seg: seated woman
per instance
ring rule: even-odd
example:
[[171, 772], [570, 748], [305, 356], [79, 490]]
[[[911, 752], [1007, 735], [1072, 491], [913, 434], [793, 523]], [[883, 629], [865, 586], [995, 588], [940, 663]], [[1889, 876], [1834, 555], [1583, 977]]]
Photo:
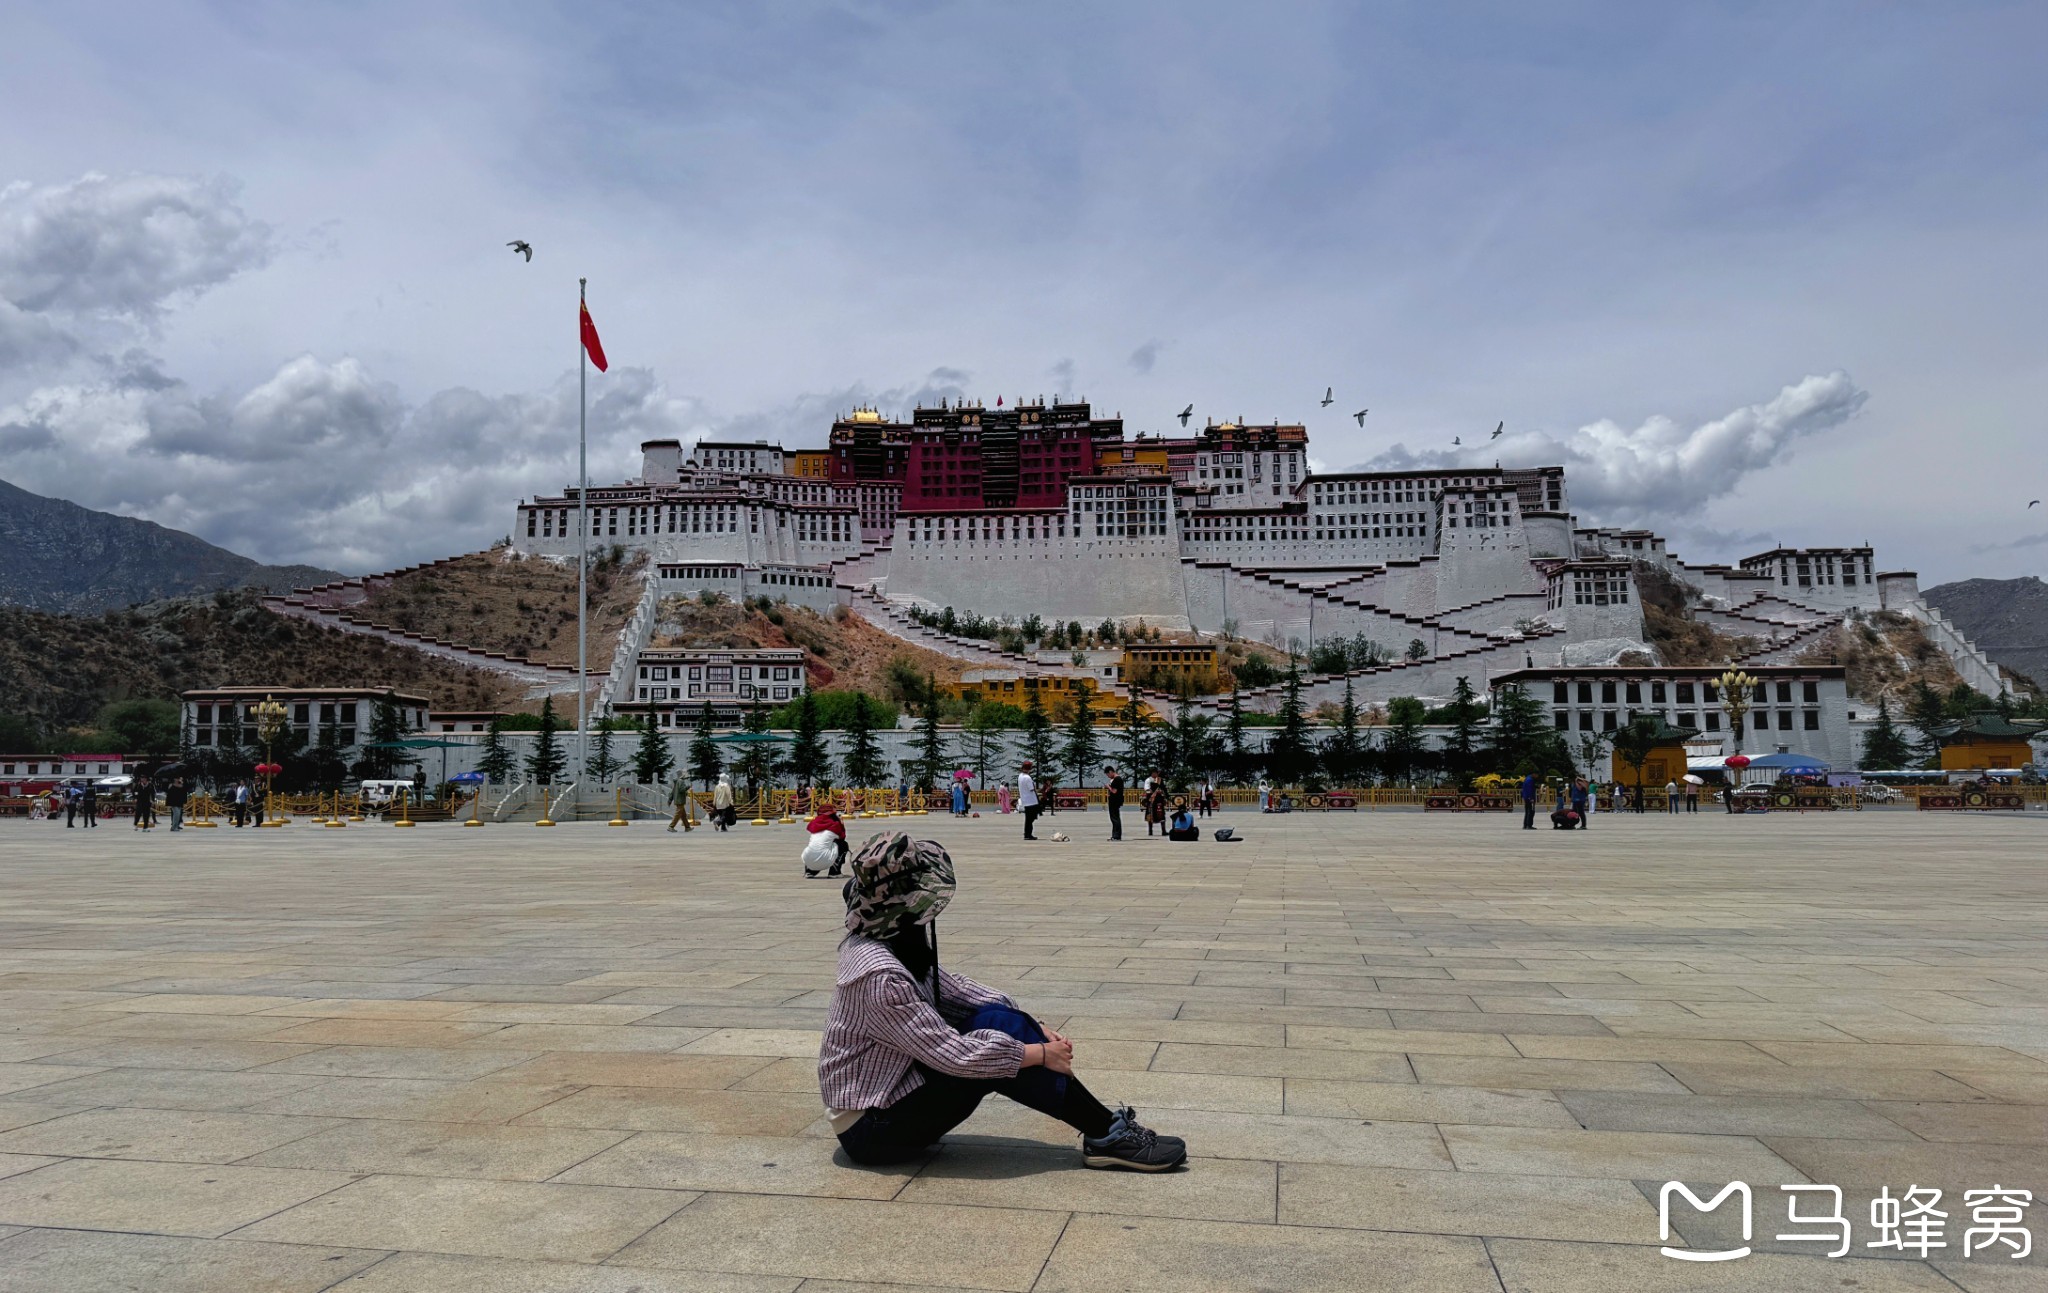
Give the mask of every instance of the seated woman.
[[1079, 1132], [1084, 1166], [1164, 1172], [1186, 1161], [1185, 1143], [1141, 1126], [1131, 1108], [1108, 1109], [1072, 1073], [1073, 1043], [1027, 1016], [1007, 996], [938, 966], [935, 919], [952, 898], [955, 877], [949, 856], [936, 843], [893, 832], [873, 837], [855, 857], [845, 890], [847, 935], [840, 944], [837, 973], [819, 1059], [820, 1090], [835, 1132], [849, 1159], [866, 1166], [912, 1160], [969, 1117], [982, 1099], [994, 1092], [1067, 1123]]
[[1189, 809], [1187, 801], [1183, 796], [1174, 800], [1174, 811], [1167, 824], [1167, 832], [1169, 840], [1186, 841], [1200, 840], [1200, 832]]

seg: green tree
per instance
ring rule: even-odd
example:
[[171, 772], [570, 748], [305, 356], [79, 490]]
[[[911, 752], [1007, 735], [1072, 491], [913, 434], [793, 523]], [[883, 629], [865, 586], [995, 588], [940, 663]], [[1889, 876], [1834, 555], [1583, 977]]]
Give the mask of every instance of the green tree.
[[1364, 744], [1360, 731], [1360, 716], [1351, 679], [1347, 675], [1334, 731], [1322, 745], [1321, 760], [1326, 776], [1335, 787], [1357, 786], [1364, 763]]
[[945, 752], [940, 729], [940, 697], [934, 675], [926, 674], [923, 686], [923, 712], [920, 722], [916, 759], [911, 763], [916, 787], [930, 794], [938, 788], [947, 770]]
[[1290, 655], [1278, 717], [1277, 730], [1267, 745], [1266, 760], [1268, 773], [1279, 786], [1300, 785], [1312, 770], [1313, 761], [1307, 735], [1306, 717], [1301, 700], [1301, 674], [1298, 661]]
[[829, 777], [830, 769], [829, 753], [822, 735], [823, 728], [816, 699], [807, 689], [796, 703], [791, 725], [795, 736], [787, 759], [789, 770], [800, 788], [808, 788]]
[[485, 776], [490, 783], [499, 784], [509, 781], [515, 769], [515, 758], [503, 739], [504, 723], [503, 715], [492, 718], [479, 752], [477, 770]]
[[368, 776], [384, 779], [400, 776], [405, 768], [417, 761], [411, 754], [393, 744], [406, 738], [411, 730], [405, 719], [403, 710], [389, 697], [380, 697], [372, 703], [368, 742], [362, 760], [371, 770]]
[[660, 731], [656, 715], [651, 712], [638, 724], [639, 734], [631, 761], [634, 778], [639, 784], [662, 784], [668, 780], [674, 768], [674, 758], [667, 737]]
[[1907, 719], [1917, 731], [1918, 739], [1914, 744], [1914, 753], [1923, 768], [1935, 769], [1940, 767], [1940, 730], [1949, 720], [1945, 698], [1924, 680], [1915, 685], [1907, 703]]
[[1224, 777], [1231, 785], [1242, 786], [1251, 778], [1251, 759], [1245, 736], [1245, 719], [1239, 688], [1234, 684], [1230, 691], [1223, 736]]
[[[850, 724], [857, 698], [867, 705], [870, 725], [877, 728], [892, 728], [896, 725], [900, 711], [896, 705], [856, 691], [828, 689], [812, 691], [807, 689], [804, 695], [812, 699], [822, 730], [845, 730]], [[776, 729], [794, 729], [797, 725], [797, 711], [803, 701], [799, 698], [777, 708], [770, 714], [770, 727]]]
[[1088, 772], [1099, 764], [1101, 748], [1097, 733], [1090, 692], [1077, 690], [1073, 712], [1066, 726], [1061, 752], [1065, 766], [1073, 776], [1076, 788], [1085, 788]]
[[958, 757], [963, 764], [973, 769], [979, 782], [985, 784], [989, 767], [1004, 758], [1007, 752], [1007, 740], [1003, 733], [1013, 726], [1002, 712], [1012, 707], [983, 702], [973, 708], [962, 722]]
[[1411, 784], [1426, 751], [1422, 729], [1427, 710], [1422, 702], [1415, 697], [1396, 697], [1388, 703], [1388, 729], [1385, 736], [1382, 758], [1389, 780]]
[[331, 792], [339, 790], [346, 776], [347, 768], [341, 744], [338, 724], [331, 721], [321, 727], [317, 740], [307, 760], [307, 772], [313, 784], [322, 791]]
[[1180, 775], [1172, 777], [1175, 785], [1185, 787], [1208, 771], [1214, 762], [1214, 739], [1211, 733], [1213, 722], [1211, 717], [1194, 709], [1190, 693], [1184, 686], [1177, 699], [1173, 735], [1175, 757], [1173, 761]]
[[1893, 722], [1887, 698], [1880, 697], [1876, 722], [1865, 735], [1859, 767], [1865, 770], [1903, 770], [1912, 763], [1914, 755], [1911, 744]]
[[[743, 781], [748, 799], [756, 798], [764, 785], [771, 784], [784, 762], [776, 744], [769, 741], [752, 741], [745, 744], [734, 768]], [[748, 709], [742, 729], [749, 734], [764, 735], [769, 733], [767, 711], [757, 702]]]
[[567, 757], [556, 741], [556, 733], [560, 728], [553, 709], [552, 696], [544, 700], [536, 742], [527, 760], [526, 773], [529, 780], [538, 785], [551, 786], [563, 775], [567, 765]]
[[1426, 659], [1430, 653], [1428, 645], [1420, 638], [1412, 639], [1405, 650], [1404, 655], [1407, 660], [1412, 662]]
[[181, 707], [174, 701], [149, 698], [139, 698], [113, 702], [103, 708], [98, 719], [98, 728], [116, 743], [118, 752], [135, 756], [156, 757], [169, 755], [178, 748], [182, 723]]
[[0, 748], [8, 752], [31, 754], [43, 752], [43, 739], [37, 724], [27, 715], [16, 713], [0, 713]]
[[1643, 781], [1645, 764], [1652, 753], [1669, 740], [1661, 721], [1651, 716], [1637, 716], [1616, 730], [1612, 739], [1614, 754], [1635, 773], [1634, 809], [1639, 813], [1643, 811]]
[[1118, 711], [1118, 719], [1122, 726], [1121, 738], [1124, 769], [1132, 780], [1139, 780], [1153, 770], [1157, 755], [1156, 747], [1151, 730], [1153, 720], [1149, 708], [1133, 693]]
[[1500, 774], [1517, 775], [1528, 772], [1549, 773], [1563, 770], [1557, 766], [1563, 756], [1562, 745], [1540, 701], [1531, 696], [1518, 684], [1500, 686], [1494, 693], [1493, 724], [1488, 743], [1492, 770]]
[[607, 718], [599, 721], [597, 735], [587, 768], [588, 775], [595, 778], [600, 785], [607, 783], [623, 769], [623, 762], [614, 755], [612, 744], [612, 731], [615, 720]]
[[690, 776], [710, 790], [724, 768], [724, 757], [714, 738], [714, 711], [708, 699], [702, 705], [687, 755]]
[[1053, 726], [1044, 706], [1040, 685], [1026, 685], [1025, 690], [1024, 720], [1022, 742], [1023, 753], [1035, 764], [1040, 780], [1057, 780], [1057, 769], [1052, 734]]
[[873, 710], [864, 693], [856, 693], [856, 700], [845, 731], [846, 748], [841, 761], [845, 784], [857, 788], [871, 788], [880, 785], [886, 774], [874, 728]]
[[1454, 778], [1459, 788], [1469, 790], [1477, 773], [1476, 755], [1479, 729], [1486, 716], [1486, 709], [1478, 700], [1468, 678], [1460, 676], [1455, 683], [1452, 703], [1446, 707], [1448, 724], [1452, 729], [1445, 746], [1447, 770]]

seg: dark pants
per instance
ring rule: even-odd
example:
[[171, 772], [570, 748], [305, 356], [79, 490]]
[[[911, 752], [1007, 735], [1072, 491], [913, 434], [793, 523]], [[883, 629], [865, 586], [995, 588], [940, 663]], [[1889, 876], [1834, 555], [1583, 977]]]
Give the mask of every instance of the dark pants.
[[77, 803], [73, 801], [67, 801], [65, 808], [65, 824], [68, 828], [75, 826], [75, 819], [78, 809]]
[[1587, 800], [1575, 800], [1572, 804], [1572, 809], [1579, 817], [1578, 829], [1587, 829], [1589, 814], [1587, 810]]
[[1121, 803], [1111, 802], [1107, 809], [1111, 833], [1110, 840], [1122, 840]]
[[[948, 1132], [966, 1120], [986, 1095], [997, 1094], [1098, 1136], [1104, 1131], [1102, 1107], [1077, 1079], [1040, 1066], [1020, 1070], [1016, 1076], [1004, 1079], [967, 1079], [919, 1066], [924, 1084], [886, 1109], [872, 1109], [838, 1138], [850, 1159], [862, 1165], [882, 1165], [916, 1158]], [[994, 1030], [1028, 1043], [1042, 1043], [1047, 1039], [1035, 1021], [1019, 1012], [996, 1005], [979, 1009], [962, 1031]], [[1095, 1126], [1084, 1126], [1078, 1110], [1094, 1113]]]
[[1022, 809], [1024, 820], [1024, 839], [1029, 840], [1035, 839], [1034, 831], [1035, 823], [1041, 811], [1040, 805], [1033, 805]]
[[1534, 829], [1534, 823], [1536, 811], [1536, 801], [1532, 798], [1524, 798], [1524, 829]]

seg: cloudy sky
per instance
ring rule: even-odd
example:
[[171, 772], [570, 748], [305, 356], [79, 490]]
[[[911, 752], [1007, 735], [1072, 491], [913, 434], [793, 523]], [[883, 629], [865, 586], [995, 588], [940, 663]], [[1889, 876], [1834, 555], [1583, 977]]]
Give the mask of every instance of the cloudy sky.
[[2047, 475], [2048, 89], [2039, 73], [2048, 7], [2018, 4], [1032, 4], [902, 2], [477, 5], [93, 3], [11, 8], [0, 53], [0, 245], [0, 476], [32, 490], [175, 525], [260, 558], [367, 570], [478, 547], [507, 532], [515, 501], [574, 475], [576, 277], [585, 274], [613, 370], [591, 380], [594, 477], [627, 475], [650, 433], [821, 441], [832, 414], [862, 400], [899, 412], [923, 395], [1081, 395], [1151, 431], [1192, 400], [1199, 415], [1306, 421], [1320, 463], [1565, 462], [1581, 520], [1655, 525], [1691, 560], [1725, 560], [1770, 544], [1876, 543], [1882, 563], [1938, 580], [2048, 568]]

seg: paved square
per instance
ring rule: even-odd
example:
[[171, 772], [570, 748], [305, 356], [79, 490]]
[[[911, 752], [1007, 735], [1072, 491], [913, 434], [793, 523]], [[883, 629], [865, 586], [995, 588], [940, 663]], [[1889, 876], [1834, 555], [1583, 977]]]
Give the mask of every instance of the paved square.
[[[2048, 814], [1979, 818], [1887, 811], [1803, 817], [1597, 817], [1591, 832], [1521, 832], [1507, 816], [1228, 814], [1245, 843], [1103, 842], [1100, 816], [1047, 819], [1077, 842], [1021, 844], [1017, 818], [875, 820], [938, 837], [956, 857], [961, 891], [941, 923], [941, 960], [1001, 988], [1077, 1039], [1077, 1068], [1098, 1092], [1191, 1141], [1191, 1170], [1156, 1178], [1082, 1171], [1065, 1127], [996, 1099], [925, 1162], [877, 1172], [845, 1164], [822, 1118], [813, 1064], [840, 926], [838, 885], [800, 879], [796, 826], [679, 835], [603, 826], [160, 832], [0, 824], [0, 1290], [530, 1291], [1175, 1290], [1967, 1290], [2048, 1288], [2048, 1254], [1963, 1253], [1967, 1188], [2048, 1188]], [[1756, 1193], [1753, 1257], [1710, 1265], [1661, 1256], [1656, 1191], [1671, 1178], [1705, 1189], [1742, 1178]], [[1930, 1257], [1868, 1247], [1870, 1196], [1941, 1186], [1948, 1244]], [[1787, 1240], [1783, 1183], [1842, 1186], [1854, 1254]], [[1736, 1218], [1679, 1209], [1672, 1245], [1735, 1247]], [[2048, 1204], [2035, 1204], [2030, 1227], [2048, 1245]]]

